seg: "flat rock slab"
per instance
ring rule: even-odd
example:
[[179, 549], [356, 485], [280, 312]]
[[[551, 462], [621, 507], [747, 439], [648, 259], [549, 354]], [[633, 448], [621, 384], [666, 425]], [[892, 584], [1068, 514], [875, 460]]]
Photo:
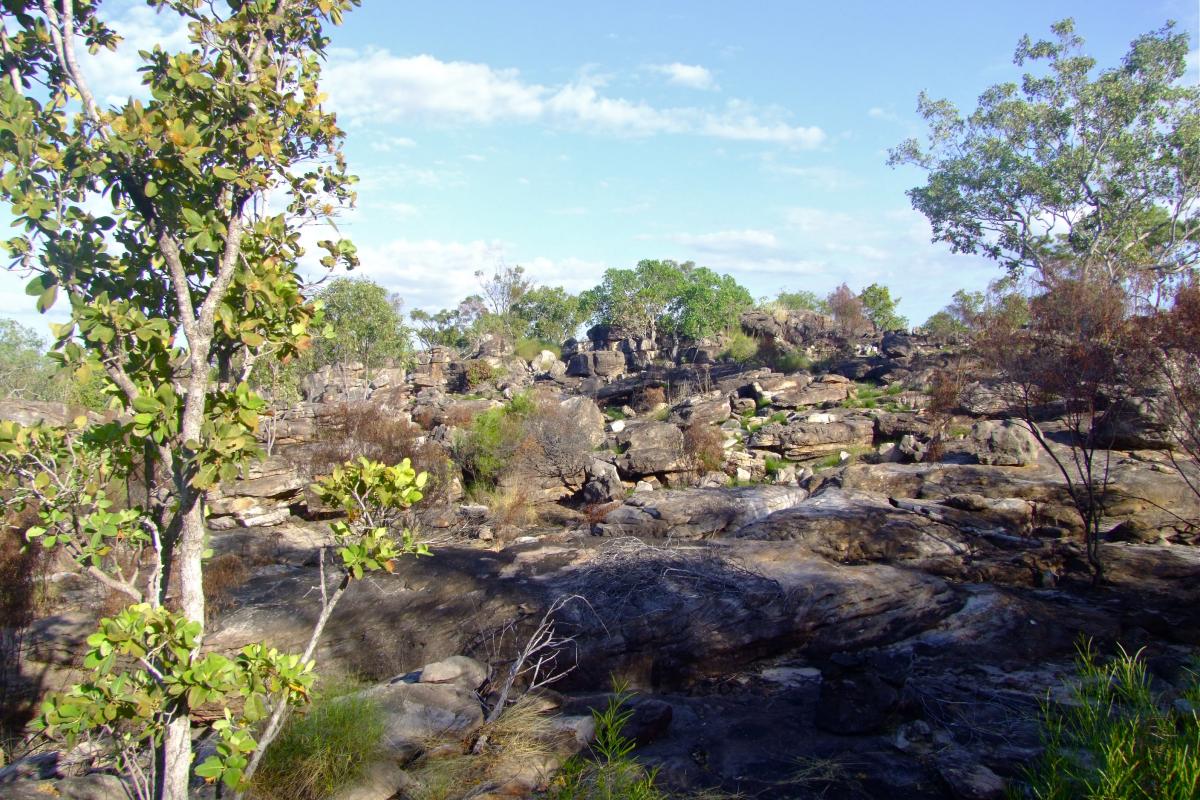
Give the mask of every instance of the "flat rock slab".
[[784, 486], [752, 486], [727, 489], [695, 489], [635, 495], [607, 515], [602, 522], [594, 526], [593, 533], [602, 536], [632, 536], [689, 540], [708, 538], [737, 530], [759, 519], [802, 502], [809, 495], [804, 489]]

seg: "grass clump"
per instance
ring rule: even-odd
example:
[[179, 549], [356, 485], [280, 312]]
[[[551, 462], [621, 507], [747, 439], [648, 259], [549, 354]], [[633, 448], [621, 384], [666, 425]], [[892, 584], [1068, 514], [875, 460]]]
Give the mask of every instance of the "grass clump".
[[884, 391], [871, 384], [857, 383], [848, 398], [841, 405], [849, 409], [872, 409], [877, 407], [879, 399], [884, 396]]
[[614, 692], [603, 710], [594, 710], [595, 740], [591, 747], [594, 761], [575, 756], [567, 761], [556, 776], [546, 795], [550, 800], [665, 800], [668, 796], [655, 785], [657, 770], [644, 768], [631, 756], [636, 743], [622, 733], [633, 714], [633, 709], [627, 705], [632, 696], [627, 683], [614, 680]]
[[384, 729], [383, 713], [377, 703], [369, 698], [350, 693], [357, 687], [339, 686], [328, 690], [303, 712], [293, 715], [266, 753], [259, 769], [253, 779], [249, 795], [257, 800], [323, 800], [360, 777], [370, 763], [380, 752]]
[[778, 354], [772, 358], [770, 366], [774, 371], [787, 374], [804, 371], [812, 371], [814, 362], [803, 352], [795, 349]]
[[516, 343], [514, 350], [517, 356], [526, 361], [532, 361], [543, 351], [549, 351], [553, 353], [556, 358], [561, 358], [561, 349], [558, 345], [551, 342], [532, 338], [519, 338]]
[[740, 330], [727, 334], [728, 345], [720, 357], [742, 364], [749, 362], [757, 356], [759, 348], [758, 342], [752, 337]]
[[610, 406], [605, 408], [603, 412], [606, 419], [610, 422], [627, 419], [627, 416], [620, 406]]
[[1192, 800], [1200, 794], [1200, 672], [1192, 670], [1182, 697], [1172, 706], [1153, 692], [1140, 652], [1131, 655], [1122, 650], [1119, 656], [1103, 664], [1089, 645], [1083, 645], [1077, 661], [1077, 680], [1071, 691], [1071, 702], [1061, 706], [1043, 703], [1043, 756], [1027, 773], [1028, 786], [1010, 793], [1012, 798], [1031, 797], [1040, 800]]

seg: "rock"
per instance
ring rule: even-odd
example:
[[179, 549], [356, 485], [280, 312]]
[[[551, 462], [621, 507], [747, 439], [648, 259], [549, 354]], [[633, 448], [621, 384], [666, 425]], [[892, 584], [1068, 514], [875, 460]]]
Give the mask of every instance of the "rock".
[[849, 445], [870, 445], [874, 440], [874, 422], [869, 418], [861, 416], [847, 416], [838, 421], [824, 423], [794, 422], [784, 425], [772, 423], [763, 426], [749, 438], [748, 447], [771, 450], [780, 453], [790, 461], [810, 460], [833, 452], [837, 452]]
[[672, 418], [681, 423], [710, 425], [719, 424], [730, 418], [731, 414], [731, 408], [728, 395], [722, 392], [718, 391], [700, 395], [695, 395], [676, 405], [672, 411]]
[[33, 401], [10, 397], [0, 400], [0, 420], [15, 422], [24, 427], [29, 427], [43, 423], [53, 426], [65, 426], [71, 419], [70, 409], [64, 403]]
[[[634, 695], [623, 704], [622, 708], [631, 713], [622, 731], [622, 735], [632, 740], [639, 746], [645, 746], [667, 735], [673, 718], [673, 710], [670, 704], [659, 699], [642, 695]], [[597, 712], [603, 713], [610, 702], [611, 696], [603, 693], [571, 697], [563, 710], [565, 714], [590, 716]]]
[[46, 800], [46, 798], [58, 798], [62, 800], [130, 800], [133, 796], [128, 787], [120, 778], [114, 775], [96, 773], [87, 775], [54, 780], [32, 781], [23, 781], [3, 785], [0, 789], [0, 795], [7, 800]]
[[634, 493], [643, 493], [654, 492], [656, 488], [656, 484], [645, 480], [639, 480], [634, 487]]
[[1133, 395], [1119, 399], [1108, 408], [1096, 427], [1099, 440], [1114, 449], [1168, 449], [1177, 448], [1183, 436], [1182, 432], [1173, 431], [1166, 420], [1170, 418], [1163, 407], [1168, 401], [1162, 396]]
[[583, 489], [583, 497], [586, 502], [593, 504], [610, 503], [625, 497], [626, 491], [615, 465], [599, 459], [591, 459], [587, 471], [587, 480]]
[[889, 358], [909, 358], [916, 353], [917, 348], [913, 336], [897, 332], [888, 332], [882, 338], [880, 345], [880, 351]]
[[365, 768], [362, 775], [352, 784], [338, 791], [330, 800], [388, 800], [413, 787], [414, 783], [405, 770], [393, 760], [384, 758], [374, 761]]
[[626, 427], [626, 422], [621, 419], [613, 420], [609, 425], [609, 430], [613, 433], [621, 433]]
[[377, 702], [382, 710], [384, 722], [384, 746], [393, 759], [400, 763], [404, 763], [420, 752], [428, 741], [440, 737], [466, 737], [481, 727], [484, 719], [480, 703], [473, 692], [454, 684], [412, 683], [399, 682], [381, 684], [358, 693], [362, 697]]
[[808, 493], [799, 488], [780, 486], [750, 486], [730, 489], [693, 489], [648, 495], [636, 493], [621, 506], [608, 513], [602, 521], [593, 527], [593, 533], [602, 536], [632, 536], [689, 540], [730, 534], [755, 521], [797, 504], [806, 498]]
[[863, 674], [854, 676], [822, 681], [815, 719], [818, 727], [829, 732], [844, 735], [858, 735], [874, 732], [883, 727], [899, 703], [900, 694], [897, 689], [874, 674]]
[[899, 460], [907, 459], [916, 462], [924, 461], [927, 451], [927, 444], [911, 434], [905, 434], [897, 444], [896, 449], [901, 457]]
[[452, 684], [469, 691], [477, 691], [489, 678], [489, 670], [487, 666], [471, 658], [459, 654], [428, 665], [421, 668], [419, 682], [427, 684]]
[[893, 507], [885, 497], [860, 491], [826, 488], [815, 495], [784, 510], [777, 511], [731, 533], [737, 538], [797, 542], [813, 553], [840, 563], [852, 563], [864, 561], [898, 563], [948, 558], [960, 558], [972, 550], [968, 542], [957, 530], [918, 514]]
[[666, 422], [638, 421], [629, 424], [617, 437], [617, 443], [624, 449], [616, 462], [622, 474], [631, 478], [652, 474], [678, 471], [688, 469], [683, 452], [683, 432], [676, 426]]
[[546, 350], [541, 350], [530, 362], [530, 366], [536, 373], [543, 374], [552, 374], [556, 369], [561, 375], [565, 370], [565, 366], [562, 362], [552, 351]]
[[1041, 447], [1035, 437], [1024, 424], [1013, 420], [979, 420], [971, 429], [970, 437], [977, 450], [978, 462], [986, 465], [1005, 466], [1025, 466], [1037, 463]]
[[958, 747], [951, 747], [938, 753], [935, 758], [937, 772], [957, 800], [998, 800], [1005, 796], [1006, 783], [987, 766], [980, 763], [968, 752]]
[[605, 418], [597, 405], [589, 398], [580, 396], [567, 399], [560, 403], [560, 407], [579, 428], [584, 431], [588, 442], [592, 448], [598, 447], [605, 441]]
[[821, 377], [806, 386], [772, 393], [771, 400], [773, 405], [784, 408], [797, 408], [843, 402], [849, 397], [852, 386], [846, 379], [839, 375], [828, 374]]

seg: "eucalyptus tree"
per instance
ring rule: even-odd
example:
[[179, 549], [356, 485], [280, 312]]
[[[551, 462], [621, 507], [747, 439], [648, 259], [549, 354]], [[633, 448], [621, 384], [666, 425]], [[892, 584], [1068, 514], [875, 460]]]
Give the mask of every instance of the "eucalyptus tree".
[[1044, 63], [1046, 69], [1025, 74], [1020, 82], [994, 85], [982, 93], [975, 111], [964, 117], [950, 101], [919, 95], [918, 110], [930, 129], [925, 144], [910, 138], [889, 153], [891, 165], [916, 165], [929, 173], [926, 183], [907, 192], [914, 207], [930, 219], [934, 240], [948, 242], [955, 252], [981, 253], [1016, 273], [1031, 270], [1037, 279], [1066, 260], [1088, 274], [1153, 288], [1168, 278], [1196, 270], [1200, 258], [1200, 87], [1185, 77], [1189, 40], [1170, 23], [1134, 40], [1119, 66], [1097, 71], [1095, 59], [1085, 54], [1070, 18], [1052, 25], [1053, 39], [1034, 42], [1026, 35], [1016, 47], [1016, 65]]
[[[240, 0], [218, 5], [202, 0], [148, 0], [149, 7], [189, 28], [190, 48], [177, 54], [155, 47], [141, 54], [145, 96], [105, 107], [87, 80], [86, 59], [100, 50], [118, 48], [120, 39], [102, 17], [100, 0], [8, 0], [0, 11], [0, 155], [0, 195], [9, 203], [17, 234], [5, 242], [12, 268], [32, 275], [28, 288], [41, 312], [65, 299], [69, 320], [54, 327], [53, 356], [80, 379], [101, 374], [110, 403], [128, 422], [97, 432], [84, 420], [67, 432], [0, 430], [4, 456], [26, 466], [40, 449], [59, 454], [71, 465], [100, 457], [113, 476], [145, 464], [146, 504], [117, 515], [94, 480], [82, 474], [75, 492], [54, 492], [56, 476], [33, 479], [27, 487], [50, 515], [32, 535], [95, 549], [81, 557], [101, 572], [108, 566], [105, 545], [136, 540], [153, 567], [143, 576], [110, 577], [110, 585], [138, 603], [107, 623], [88, 658], [99, 676], [45, 720], [50, 727], [84, 728], [113, 714], [158, 709], [146, 722], [157, 750], [154, 794], [176, 800], [186, 798], [191, 752], [188, 708], [220, 695], [233, 664], [199, 657], [205, 616], [202, 574], [205, 551], [204, 498], [219, 480], [232, 478], [261, 453], [254, 435], [262, 403], [246, 383], [257, 353], [267, 350], [285, 359], [307, 348], [318, 310], [304, 298], [296, 270], [302, 226], [325, 223], [354, 199], [341, 148], [343, 135], [317, 87], [328, 22], [336, 23], [359, 0]], [[239, 663], [248, 699], [282, 689], [288, 696], [303, 689], [304, 664], [263, 648]], [[209, 769], [236, 784], [250, 732], [244, 721], [228, 720], [223, 730], [226, 761]], [[325, 267], [356, 265], [352, 244], [334, 236], [319, 243]], [[151, 666], [145, 684], [111, 678], [118, 655], [131, 655]], [[163, 683], [170, 669], [193, 683]], [[177, 599], [179, 612], [165, 610], [167, 594]], [[62, 505], [72, 495], [84, 508]]]

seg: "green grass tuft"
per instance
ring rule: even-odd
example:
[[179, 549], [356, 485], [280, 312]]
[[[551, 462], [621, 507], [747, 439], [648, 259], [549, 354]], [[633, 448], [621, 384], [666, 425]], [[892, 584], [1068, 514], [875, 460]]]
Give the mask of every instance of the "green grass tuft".
[[358, 687], [342, 686], [327, 690], [303, 713], [294, 714], [270, 747], [252, 781], [250, 796], [259, 800], [323, 800], [360, 777], [373, 758], [379, 754], [384, 730], [383, 714], [376, 701], [351, 693]]
[[1081, 646], [1071, 703], [1060, 705], [1043, 703], [1043, 741], [1045, 749], [1041, 758], [1027, 773], [1028, 786], [1010, 793], [1010, 797], [1032, 797], [1041, 800], [1195, 800], [1200, 794], [1200, 665], [1192, 672], [1182, 698], [1173, 705], [1154, 693], [1141, 655], [1125, 653], [1103, 664], [1089, 645]]

